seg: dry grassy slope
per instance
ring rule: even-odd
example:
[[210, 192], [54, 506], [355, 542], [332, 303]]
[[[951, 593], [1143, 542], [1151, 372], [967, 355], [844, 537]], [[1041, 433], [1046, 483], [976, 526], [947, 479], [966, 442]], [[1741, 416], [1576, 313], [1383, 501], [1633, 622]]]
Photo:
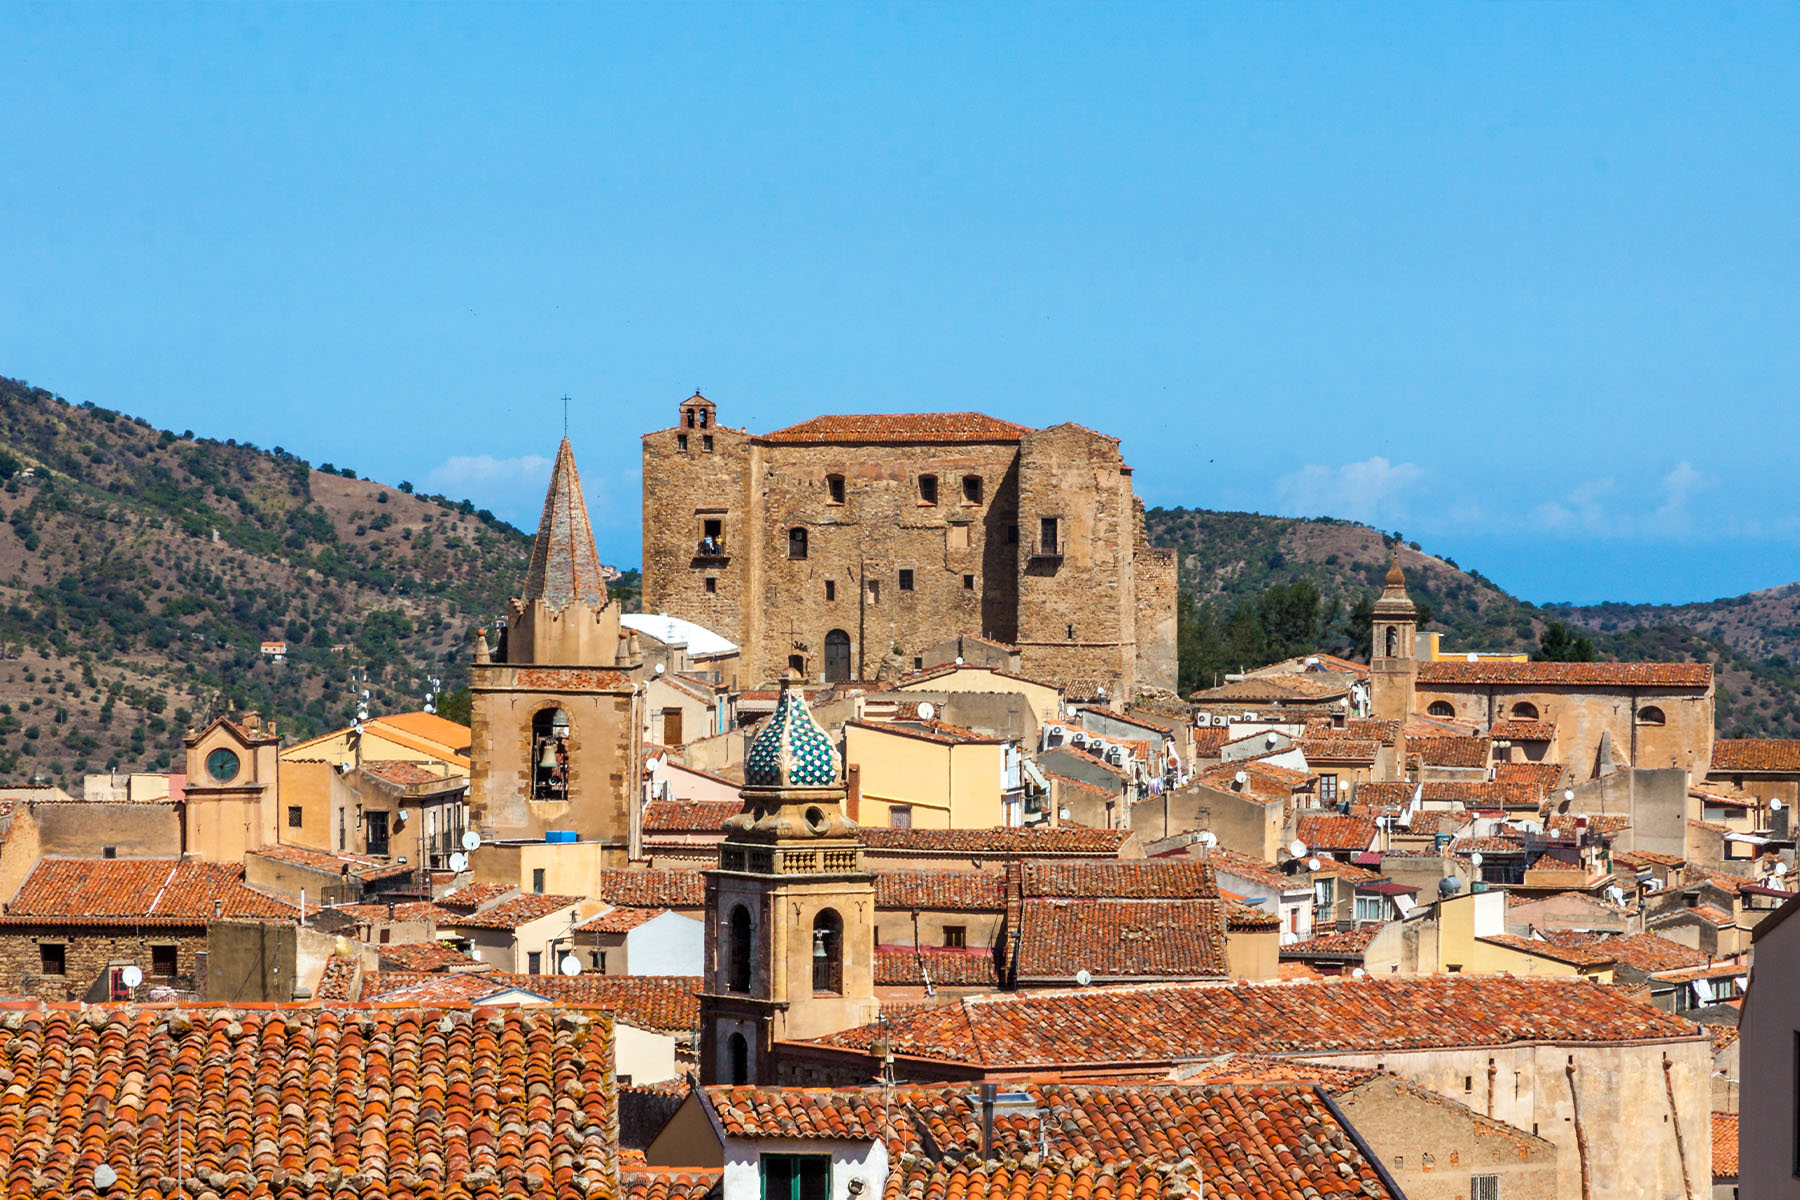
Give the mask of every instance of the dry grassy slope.
[[[178, 756], [183, 710], [200, 713], [219, 696], [266, 711], [300, 733], [329, 728], [348, 710], [354, 669], [366, 669], [378, 711], [417, 707], [426, 677], [434, 671], [455, 687], [462, 675], [467, 630], [496, 614], [523, 572], [528, 535], [447, 501], [310, 469], [289, 455], [160, 432], [133, 418], [67, 404], [47, 393], [0, 380], [0, 522], [0, 706], [0, 781], [23, 781], [40, 774], [78, 786], [80, 773], [109, 764], [148, 769]], [[257, 650], [264, 639], [289, 641], [290, 656], [277, 666]]]
[[[1412, 596], [1432, 607], [1432, 628], [1443, 632], [1446, 649], [1532, 651], [1547, 620], [1561, 619], [1592, 632], [1600, 658], [1711, 661], [1717, 671], [1719, 732], [1739, 736], [1800, 736], [1800, 641], [1800, 584], [1706, 604], [1675, 607], [1616, 605], [1538, 607], [1515, 598], [1478, 574], [1404, 544], [1400, 552]], [[1257, 514], [1153, 509], [1146, 515], [1152, 542], [1178, 550], [1182, 588], [1226, 611], [1273, 585], [1304, 578], [1317, 584], [1328, 603], [1346, 614], [1378, 592], [1392, 550], [1388, 536], [1368, 527], [1343, 521], [1281, 518]]]

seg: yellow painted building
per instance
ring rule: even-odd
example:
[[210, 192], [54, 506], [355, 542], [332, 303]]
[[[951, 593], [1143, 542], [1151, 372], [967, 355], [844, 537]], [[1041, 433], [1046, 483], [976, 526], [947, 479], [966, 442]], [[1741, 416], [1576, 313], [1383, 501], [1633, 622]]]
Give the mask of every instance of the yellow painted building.
[[440, 773], [468, 777], [471, 728], [430, 713], [420, 711], [379, 716], [364, 722], [360, 736], [351, 727], [334, 731], [282, 749], [280, 756], [283, 763], [313, 761], [354, 767], [361, 762], [390, 761], [414, 762], [443, 768]]
[[877, 722], [851, 721], [844, 726], [845, 761], [855, 778], [851, 818], [866, 826], [932, 828], [989, 828], [1004, 824], [1005, 742], [940, 722], [912, 721]]
[[966, 663], [946, 665], [909, 676], [895, 684], [896, 691], [915, 691], [990, 694], [1015, 694], [1023, 697], [1039, 724], [1058, 719], [1062, 714], [1062, 694], [1054, 685], [985, 665]]

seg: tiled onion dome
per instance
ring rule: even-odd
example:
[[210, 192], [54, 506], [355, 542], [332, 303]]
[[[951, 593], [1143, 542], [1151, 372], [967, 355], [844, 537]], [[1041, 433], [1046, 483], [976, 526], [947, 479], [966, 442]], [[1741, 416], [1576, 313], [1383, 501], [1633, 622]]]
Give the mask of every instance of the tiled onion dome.
[[837, 786], [841, 777], [838, 756], [828, 737], [812, 716], [801, 691], [784, 680], [775, 711], [763, 724], [746, 756], [745, 780], [746, 786], [780, 788]]

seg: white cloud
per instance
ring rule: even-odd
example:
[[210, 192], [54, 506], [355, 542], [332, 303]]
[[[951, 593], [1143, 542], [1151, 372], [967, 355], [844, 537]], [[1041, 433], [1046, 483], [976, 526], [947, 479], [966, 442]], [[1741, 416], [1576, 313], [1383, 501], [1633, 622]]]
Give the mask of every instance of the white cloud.
[[474, 498], [477, 493], [499, 489], [514, 490], [527, 483], [535, 482], [540, 489], [547, 487], [552, 460], [540, 455], [527, 455], [503, 459], [487, 454], [472, 456], [454, 456], [432, 469], [425, 477], [429, 490], [447, 495], [453, 499]]
[[1391, 463], [1385, 457], [1379, 456], [1333, 468], [1313, 463], [1278, 480], [1275, 492], [1283, 511], [1300, 516], [1330, 516], [1380, 526], [1402, 519], [1406, 514], [1403, 496], [1417, 485], [1426, 473], [1413, 462]]
[[1710, 486], [1711, 481], [1686, 460], [1682, 460], [1661, 481], [1663, 502], [1651, 518], [1654, 527], [1650, 532], [1685, 533], [1691, 529], [1692, 519], [1687, 503], [1696, 495]]

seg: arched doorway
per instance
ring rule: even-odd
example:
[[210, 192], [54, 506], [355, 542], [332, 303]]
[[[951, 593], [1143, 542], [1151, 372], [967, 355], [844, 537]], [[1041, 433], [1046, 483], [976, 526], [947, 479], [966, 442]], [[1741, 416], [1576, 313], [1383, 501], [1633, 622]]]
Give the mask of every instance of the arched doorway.
[[835, 629], [828, 632], [825, 638], [824, 663], [825, 682], [845, 682], [851, 679], [851, 644], [849, 635], [841, 629]]

